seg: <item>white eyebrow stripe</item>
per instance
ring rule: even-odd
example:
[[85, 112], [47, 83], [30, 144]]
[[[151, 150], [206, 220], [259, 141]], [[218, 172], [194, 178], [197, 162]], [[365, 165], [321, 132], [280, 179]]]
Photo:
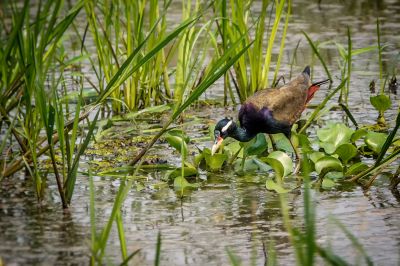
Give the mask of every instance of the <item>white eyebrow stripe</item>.
[[221, 130], [221, 132], [223, 132], [227, 131], [230, 126], [231, 125], [233, 121], [231, 119]]

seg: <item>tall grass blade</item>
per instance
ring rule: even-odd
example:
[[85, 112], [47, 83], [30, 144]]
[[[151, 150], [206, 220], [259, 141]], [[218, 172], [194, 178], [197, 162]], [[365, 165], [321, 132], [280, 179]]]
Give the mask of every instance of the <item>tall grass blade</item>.
[[317, 251], [320, 256], [327, 262], [331, 265], [336, 266], [346, 266], [350, 265], [339, 256], [335, 254], [333, 254], [331, 250], [328, 248], [324, 248], [317, 246]]
[[161, 265], [160, 264], [161, 252], [161, 233], [159, 230], [157, 237], [156, 252], [155, 257], [155, 261], [154, 265], [157, 266]]
[[315, 227], [315, 207], [312, 200], [311, 195], [310, 177], [309, 175], [310, 171], [310, 167], [308, 163], [308, 160], [304, 160], [302, 171], [303, 176], [304, 180], [304, 210], [305, 232], [305, 243], [306, 253], [304, 258], [306, 261], [305, 265], [313, 265], [314, 263], [316, 238]]
[[384, 90], [383, 73], [382, 54], [383, 47], [381, 45], [381, 39], [380, 26], [380, 22], [378, 17], [376, 23], [377, 38], [378, 54], [379, 70], [380, 88], [380, 94], [384, 94]]
[[129, 255], [120, 265], [123, 266], [127, 266], [130, 260], [142, 250], [140, 249], [138, 249], [136, 250]]
[[131, 66], [132, 61], [138, 54], [147, 40], [147, 38], [140, 44], [122, 65], [120, 69], [116, 73], [108, 84], [104, 91], [99, 96], [96, 103], [101, 103], [117, 88], [136, 71], [156, 54], [170, 42], [175, 38], [185, 29], [195, 21], [199, 19], [199, 15], [198, 17], [188, 19], [183, 22], [170, 33], [157, 43], [154, 48], [141, 58], [135, 65]]
[[242, 265], [240, 258], [233, 253], [230, 249], [227, 249], [228, 256], [231, 264], [233, 266], [238, 266]]
[[80, 146], [78, 151], [74, 158], [74, 160], [71, 168], [69, 172], [68, 171], [68, 176], [66, 181], [65, 184], [65, 193], [67, 201], [69, 204], [71, 201], [76, 181], [76, 177], [79, 163], [81, 155], [83, 154], [87, 147], [93, 135], [94, 129], [95, 129], [97, 120], [100, 113], [100, 109], [99, 109], [96, 114], [92, 122], [90, 123], [88, 132], [83, 142]]
[[399, 110], [396, 118], [396, 122], [395, 126], [387, 138], [375, 162], [374, 166], [378, 166], [381, 162], [390, 146], [391, 145], [393, 140], [396, 136], [398, 130], [400, 126], [400, 108]]
[[272, 84], [275, 84], [280, 66], [283, 54], [284, 54], [285, 41], [287, 33], [288, 23], [289, 25], [289, 19], [291, 15], [291, 0], [288, 0], [287, 5], [287, 10], [284, 27], [283, 26], [283, 31], [281, 41], [280, 50], [279, 52], [275, 70], [274, 77]]
[[[350, 90], [350, 83], [352, 67], [352, 45], [351, 32], [349, 27], [347, 27], [348, 46], [347, 62], [347, 81], [346, 90], [344, 90], [344, 100], [347, 106], [348, 102], [348, 98]], [[342, 98], [340, 98], [339, 101], [341, 103]], [[343, 96], [343, 92], [342, 95], [340, 96]]]
[[361, 253], [365, 260], [366, 264], [370, 266], [374, 265], [372, 261], [365, 251], [362, 245], [358, 240], [340, 221], [333, 217], [332, 218], [332, 219], [335, 223], [345, 234], [351, 241], [354, 247]]
[[252, 42], [237, 53], [235, 50], [241, 41], [243, 37], [232, 45], [229, 50], [224, 53], [225, 54], [213, 63], [211, 68], [206, 75], [192, 92], [188, 98], [173, 114], [169, 120], [165, 123], [163, 127], [151, 140], [127, 165], [134, 166], [147, 152], [154, 144], [164, 133], [168, 131], [168, 128], [175, 119], [191, 104], [200, 97], [200, 95], [220, 77], [233, 65], [236, 61], [250, 46]]
[[311, 39], [306, 33], [307, 32], [302, 31], [313, 51], [321, 63], [325, 71], [325, 72], [330, 80], [333, 80], [329, 70], [325, 62], [325, 61], [321, 55], [317, 47]]
[[119, 237], [119, 241], [121, 250], [121, 254], [124, 261], [127, 259], [127, 251], [125, 235], [123, 225], [123, 221], [122, 219], [120, 210], [118, 210], [115, 221], [117, 225], [118, 233]]
[[[90, 220], [91, 238], [91, 245], [92, 251], [97, 249], [97, 232], [96, 225], [95, 204], [95, 191], [94, 187], [93, 178], [90, 166], [88, 171], [89, 177], [89, 200], [90, 198], [89, 205]], [[91, 258], [91, 265], [95, 265], [95, 259], [93, 255]]]
[[272, 55], [272, 51], [274, 44], [278, 27], [280, 23], [282, 13], [284, 8], [285, 0], [278, 0], [280, 1], [276, 1], [276, 6], [275, 17], [271, 32], [269, 37], [267, 49], [265, 58], [265, 62], [264, 67], [262, 72], [262, 76], [261, 87], [263, 88], [267, 88], [269, 82], [268, 78], [268, 74], [270, 67], [271, 59]]
[[233, 52], [240, 40], [236, 44], [232, 45], [232, 46], [220, 59], [216, 61], [214, 66], [210, 71], [210, 75], [205, 78], [196, 88], [191, 94], [185, 102], [176, 110], [172, 116], [172, 120], [176, 119], [189, 105], [199, 98], [202, 93], [219, 78], [239, 59], [248, 48], [252, 45], [254, 41], [251, 42], [240, 51], [230, 58], [228, 60], [224, 65], [222, 65], [227, 58], [231, 56]]

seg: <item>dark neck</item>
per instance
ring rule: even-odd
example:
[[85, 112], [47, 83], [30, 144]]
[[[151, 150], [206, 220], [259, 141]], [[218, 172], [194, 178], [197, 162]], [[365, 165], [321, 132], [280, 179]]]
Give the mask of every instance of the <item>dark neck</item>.
[[231, 137], [242, 142], [246, 142], [249, 141], [256, 136], [255, 134], [251, 134], [247, 131], [244, 129], [238, 126], [237, 126], [235, 130], [231, 135]]

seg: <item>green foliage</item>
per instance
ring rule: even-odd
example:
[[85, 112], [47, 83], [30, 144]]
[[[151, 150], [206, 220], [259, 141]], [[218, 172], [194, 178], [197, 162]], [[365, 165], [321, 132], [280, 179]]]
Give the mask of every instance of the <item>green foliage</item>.
[[210, 170], [215, 171], [221, 169], [221, 168], [224, 163], [228, 158], [229, 157], [225, 154], [215, 153], [217, 154], [211, 155], [210, 149], [206, 148], [205, 148], [202, 153], [204, 157], [207, 167], [209, 167]]
[[[231, 75], [236, 91], [241, 102], [258, 90], [264, 88], [268, 87], [269, 83], [268, 72], [269, 74], [272, 58], [272, 49], [276, 43], [275, 43], [281, 23], [282, 18], [286, 17], [282, 30], [280, 45], [280, 52], [277, 61], [277, 67], [274, 74], [274, 83], [277, 77], [284, 46], [291, 9], [291, 1], [281, 0], [274, 3], [266, 0], [262, 1], [260, 14], [257, 20], [251, 20], [255, 15], [253, 14], [251, 1], [231, 1], [229, 10], [225, 9], [227, 5], [226, 0], [220, 0], [215, 2], [217, 17], [222, 16], [221, 25], [217, 23], [220, 35], [223, 43], [220, 48], [224, 51], [229, 48], [231, 43], [235, 43], [240, 39], [244, 39], [236, 50], [238, 51], [252, 42], [251, 39], [254, 38], [254, 46], [246, 51], [246, 52], [234, 65], [235, 76]], [[235, 102], [232, 89], [229, 80], [228, 76], [225, 77], [225, 93], [229, 92], [232, 101]], [[271, 27], [265, 27], [266, 21], [269, 10], [275, 14], [269, 18], [273, 21]], [[264, 36], [268, 35], [268, 41], [264, 44]], [[254, 28], [256, 33], [253, 38], [251, 29]], [[263, 59], [264, 49], [266, 45], [265, 57]], [[286, 5], [286, 14], [285, 10]]]
[[391, 107], [391, 101], [389, 97], [389, 96], [382, 94], [379, 95], [370, 97], [370, 101], [373, 107], [381, 113], [385, 112], [385, 111]]
[[[101, 230], [97, 227], [96, 222], [95, 195], [95, 189], [91, 171], [90, 168], [88, 173], [89, 177], [90, 201], [89, 207], [90, 213], [91, 235], [91, 252], [92, 254], [90, 259], [91, 265], [101, 265], [104, 258], [108, 240], [113, 223], [115, 222], [118, 232], [123, 261], [121, 265], [128, 265], [128, 263], [133, 257], [139, 253], [140, 249], [134, 251], [128, 256], [121, 212], [122, 205], [132, 185], [132, 180], [127, 181], [125, 178], [121, 180], [121, 183], [116, 196], [110, 216], [105, 226]], [[135, 171], [136, 174], [139, 167]]]
[[341, 145], [336, 149], [335, 154], [339, 155], [339, 157], [342, 161], [344, 165], [346, 165], [350, 159], [351, 159], [357, 155], [358, 154], [358, 150], [357, 149], [353, 144], [349, 143], [345, 143]]
[[365, 143], [368, 147], [371, 150], [375, 153], [378, 154], [380, 153], [383, 146], [387, 138], [387, 134], [383, 133], [380, 133], [369, 131], [365, 137], [364, 139]]
[[293, 163], [291, 158], [285, 153], [281, 151], [272, 151], [265, 160], [274, 170], [277, 178], [282, 178], [288, 175], [292, 172], [293, 167]]
[[320, 145], [323, 149], [324, 147], [325, 152], [329, 154], [333, 154], [338, 148], [340, 145], [351, 142], [350, 141], [350, 139], [354, 131], [343, 124], [335, 123], [337, 124], [331, 124], [329, 125], [325, 128], [317, 131], [317, 135], [320, 141]]
[[255, 139], [245, 144], [249, 144], [247, 145], [245, 145], [244, 152], [245, 156], [258, 155], [262, 154], [267, 148], [267, 143], [264, 134], [258, 134]]
[[324, 177], [327, 173], [335, 171], [336, 172], [341, 172], [343, 169], [342, 163], [336, 158], [331, 156], [323, 156], [315, 162], [315, 169], [317, 173], [318, 173], [320, 178], [324, 178]]
[[188, 154], [188, 149], [187, 145], [189, 141], [189, 138], [180, 130], [171, 130], [166, 134], [165, 138], [169, 144], [177, 150], [182, 156], [185, 160]]
[[285, 193], [289, 192], [289, 190], [285, 189], [280, 185], [278, 183], [271, 179], [267, 179], [266, 184], [266, 189], [274, 191], [278, 193]]
[[[45, 186], [40, 169], [39, 157], [47, 152], [49, 156], [56, 181], [59, 194], [64, 208], [68, 206], [72, 197], [73, 186], [80, 157], [88, 144], [93, 132], [95, 121], [91, 122], [92, 130], [82, 139], [82, 143], [76, 150], [78, 124], [86, 115], [80, 116], [80, 104], [83, 100], [81, 90], [76, 107], [74, 120], [68, 121], [71, 114], [69, 102], [59, 100], [66, 96], [65, 84], [66, 76], [64, 70], [81, 61], [84, 56], [76, 56], [72, 60], [65, 54], [64, 45], [64, 39], [68, 30], [83, 7], [83, 1], [76, 2], [68, 11], [64, 12], [64, 1], [59, 0], [55, 1], [43, 1], [37, 7], [26, 0], [21, 8], [16, 8], [14, 3], [6, 4], [11, 12], [11, 32], [2, 31], [0, 50], [1, 57], [0, 76], [0, 90], [1, 114], [12, 127], [11, 131], [15, 140], [19, 143], [22, 155], [16, 157], [1, 174], [8, 176], [26, 166], [33, 178], [38, 199], [41, 200]], [[71, 78], [83, 86], [79, 76], [72, 74]], [[61, 168], [57, 158], [57, 154], [61, 154]], [[36, 16], [29, 16], [36, 7]], [[72, 136], [67, 132], [73, 128]]]

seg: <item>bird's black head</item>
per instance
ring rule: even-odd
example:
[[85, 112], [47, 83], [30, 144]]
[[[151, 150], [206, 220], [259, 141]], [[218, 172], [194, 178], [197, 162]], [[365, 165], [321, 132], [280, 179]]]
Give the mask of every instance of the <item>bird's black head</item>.
[[214, 131], [215, 142], [212, 148], [212, 154], [214, 154], [218, 149], [224, 139], [228, 137], [233, 133], [236, 128], [236, 123], [231, 120], [227, 118], [220, 120], [216, 125]]

